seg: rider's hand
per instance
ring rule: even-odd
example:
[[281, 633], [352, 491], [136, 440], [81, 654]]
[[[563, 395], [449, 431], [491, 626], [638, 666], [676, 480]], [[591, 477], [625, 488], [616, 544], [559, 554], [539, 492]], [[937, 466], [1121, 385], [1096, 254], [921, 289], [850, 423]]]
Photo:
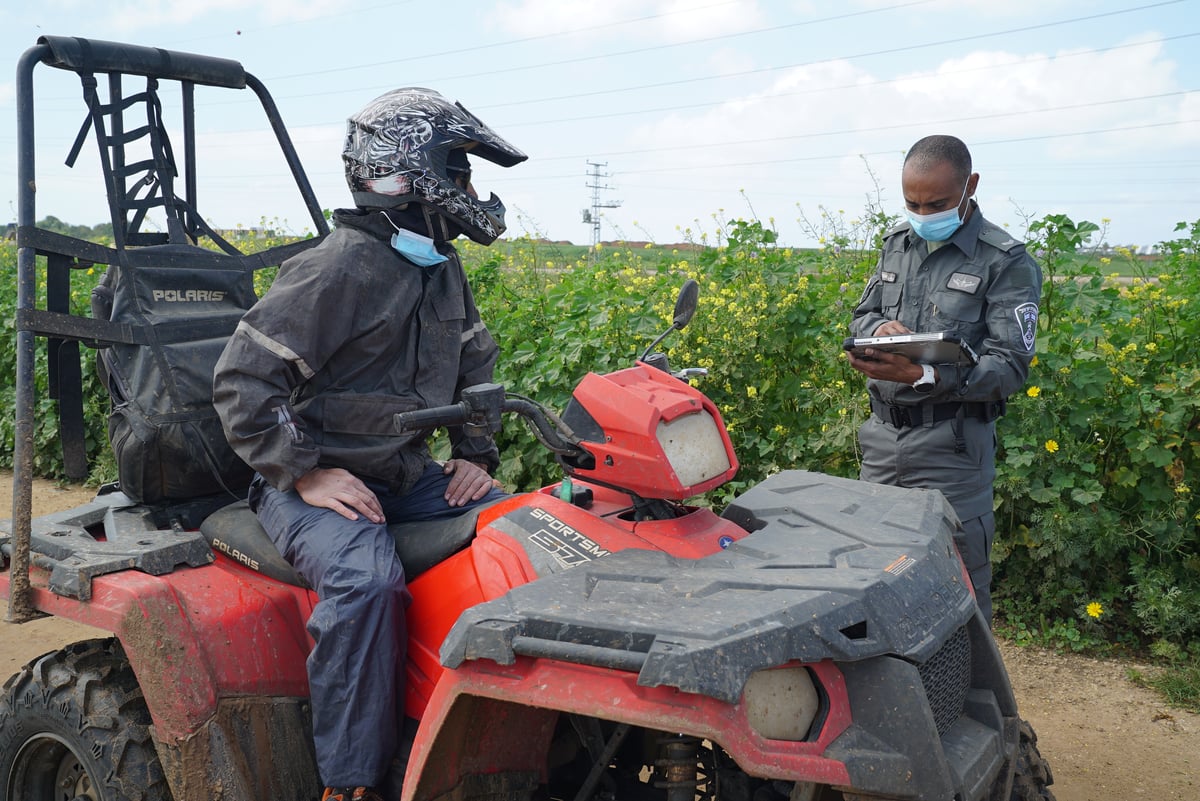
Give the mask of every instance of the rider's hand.
[[369, 520], [376, 523], [384, 522], [383, 510], [377, 497], [360, 479], [342, 468], [315, 468], [295, 482], [295, 490], [305, 502], [315, 507], [328, 508], [351, 520], [358, 520], [355, 510], [361, 513]]
[[498, 485], [481, 465], [462, 459], [452, 459], [444, 463], [444, 473], [452, 476], [444, 496], [447, 503], [452, 507], [461, 506], [469, 502], [481, 499], [489, 490]]

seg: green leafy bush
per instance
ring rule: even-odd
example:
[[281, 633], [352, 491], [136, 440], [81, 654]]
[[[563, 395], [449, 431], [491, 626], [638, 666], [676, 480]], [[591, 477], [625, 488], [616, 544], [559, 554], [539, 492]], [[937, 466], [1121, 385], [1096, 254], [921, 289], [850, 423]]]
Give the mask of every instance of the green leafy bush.
[[1097, 257], [1081, 265], [1076, 255], [1096, 225], [1053, 215], [1031, 225], [1034, 247], [1045, 270], [1042, 330], [1028, 385], [999, 426], [997, 574], [1004, 614], [1027, 621], [1034, 614], [1092, 619], [1113, 637], [1130, 633], [1185, 642], [1200, 635], [1200, 561], [1197, 523], [1200, 508], [1192, 488], [1200, 465], [1200, 400], [1196, 393], [1200, 370], [1194, 346], [1200, 327], [1193, 298], [1200, 287], [1200, 222], [1177, 227], [1185, 236], [1163, 244], [1163, 258], [1145, 263], [1127, 251], [1118, 251], [1123, 276], [1115, 275], [1110, 257]]
[[[1169, 648], [1182, 657], [1200, 653], [1200, 506], [1193, 491], [1200, 465], [1200, 363], [1193, 343], [1200, 340], [1200, 223], [1182, 224], [1154, 261], [1121, 250], [1105, 256], [1089, 245], [1099, 226], [1054, 214], [1030, 225], [1030, 247], [1044, 268], [1043, 311], [1037, 355], [1028, 384], [998, 424], [996, 586], [998, 625], [1021, 640], [1087, 650], [1108, 643]], [[770, 222], [735, 220], [722, 224], [703, 247], [605, 247], [582, 254], [525, 238], [484, 248], [465, 242], [461, 248], [481, 309], [502, 350], [497, 380], [560, 411], [583, 374], [626, 368], [670, 322], [675, 295], [686, 277], [696, 278], [702, 286], [699, 311], [689, 327], [663, 342], [674, 367], [699, 366], [711, 371], [698, 385], [719, 405], [743, 465], [734, 482], [707, 500], [720, 506], [730, 495], [780, 469], [801, 468], [854, 477], [858, 471], [856, 429], [868, 413], [864, 381], [846, 364], [839, 347], [853, 308], [873, 266], [880, 235], [892, 220], [875, 208], [856, 220], [824, 210], [810, 226], [823, 247], [806, 251], [780, 247]], [[499, 437], [505, 458], [499, 476], [512, 489], [529, 489], [557, 480], [560, 473], [551, 457], [514, 418]], [[0, 318], [7, 334], [0, 343], [0, 463], [11, 465], [14, 302], [9, 292], [0, 294]], [[112, 478], [102, 422], [108, 403], [96, 381], [88, 377], [89, 445], [100, 478]], [[36, 469], [43, 476], [61, 476], [53, 402], [39, 399]], [[14, 252], [9, 242], [0, 246], [0, 280], [14, 286]], [[84, 305], [94, 276], [78, 275], [73, 302]], [[45, 398], [44, 343], [39, 349], [39, 398]]]

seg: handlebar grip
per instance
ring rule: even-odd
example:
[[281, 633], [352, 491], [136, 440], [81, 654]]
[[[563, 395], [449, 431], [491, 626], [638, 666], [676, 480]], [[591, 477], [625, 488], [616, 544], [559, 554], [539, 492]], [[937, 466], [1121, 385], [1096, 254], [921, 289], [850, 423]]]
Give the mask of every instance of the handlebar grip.
[[406, 433], [422, 429], [461, 425], [467, 421], [467, 411], [464, 403], [397, 413], [393, 416], [394, 427], [398, 433]]

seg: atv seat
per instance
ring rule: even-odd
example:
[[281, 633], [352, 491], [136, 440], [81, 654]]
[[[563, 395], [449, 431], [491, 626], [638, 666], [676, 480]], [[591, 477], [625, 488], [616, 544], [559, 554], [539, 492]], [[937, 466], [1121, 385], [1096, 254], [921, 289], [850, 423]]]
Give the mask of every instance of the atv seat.
[[[243, 565], [288, 584], [304, 587], [310, 586], [280, 554], [245, 500], [226, 506], [206, 518], [200, 527], [200, 532], [212, 547]], [[387, 527], [395, 540], [397, 552], [409, 581], [465, 547], [475, 537], [476, 523], [479, 512], [491, 504], [483, 504], [452, 518], [391, 524]]]

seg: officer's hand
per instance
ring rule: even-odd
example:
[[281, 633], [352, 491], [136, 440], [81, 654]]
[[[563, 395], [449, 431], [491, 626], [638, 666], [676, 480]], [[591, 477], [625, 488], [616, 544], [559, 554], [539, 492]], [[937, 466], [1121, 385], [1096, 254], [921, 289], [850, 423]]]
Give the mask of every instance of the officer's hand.
[[875, 336], [891, 336], [912, 333], [905, 325], [895, 320], [889, 320], [877, 326], [872, 335]]
[[471, 501], [479, 500], [491, 489], [498, 485], [481, 465], [462, 459], [451, 459], [444, 464], [444, 473], [452, 476], [444, 496], [447, 503], [452, 507], [461, 506]]
[[905, 356], [873, 348], [863, 348], [860, 353], [852, 350], [846, 352], [851, 366], [871, 378], [880, 380], [911, 384], [922, 376], [923, 370], [921, 366], [913, 362]]
[[358, 520], [355, 509], [374, 523], [383, 523], [385, 518], [377, 496], [358, 478], [348, 471], [340, 468], [315, 468], [296, 481], [295, 489], [302, 499], [312, 506], [331, 509], [350, 520]]

